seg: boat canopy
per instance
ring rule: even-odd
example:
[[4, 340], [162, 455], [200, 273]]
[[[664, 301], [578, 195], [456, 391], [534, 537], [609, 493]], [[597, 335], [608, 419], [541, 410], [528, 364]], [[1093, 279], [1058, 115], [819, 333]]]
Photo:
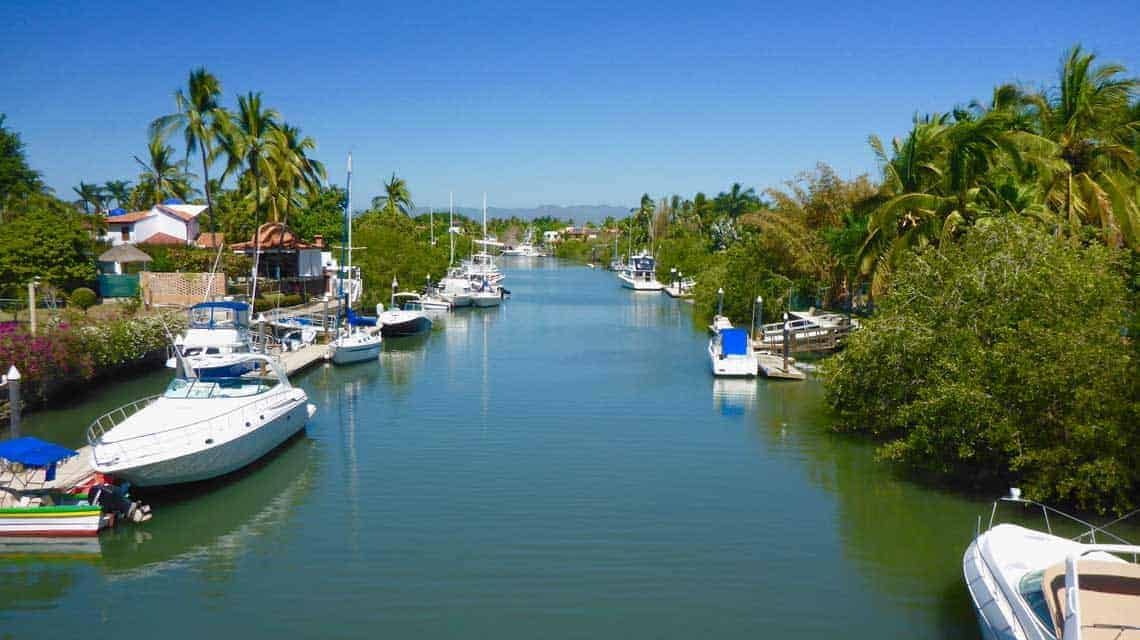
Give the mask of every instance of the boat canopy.
[[0, 442], [0, 458], [19, 463], [26, 466], [43, 467], [53, 465], [61, 461], [77, 455], [78, 452], [56, 444], [48, 442], [32, 437], [23, 437]]
[[722, 344], [722, 353], [725, 355], [748, 355], [749, 351], [748, 338], [748, 332], [744, 329], [734, 328], [720, 329]]
[[377, 318], [375, 317], [357, 315], [351, 308], [346, 310], [346, 317], [349, 325], [354, 326], [376, 326], [377, 322]]
[[249, 323], [250, 304], [244, 302], [232, 301], [216, 301], [196, 304], [189, 310], [189, 316], [191, 328], [206, 329], [247, 327]]

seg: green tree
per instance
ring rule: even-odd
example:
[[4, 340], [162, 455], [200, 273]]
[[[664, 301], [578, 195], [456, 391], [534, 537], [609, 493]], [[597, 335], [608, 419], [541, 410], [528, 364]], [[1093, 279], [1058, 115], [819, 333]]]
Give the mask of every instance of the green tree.
[[188, 201], [193, 191], [190, 181], [194, 176], [185, 170], [185, 163], [173, 160], [173, 149], [164, 143], [160, 136], [152, 136], [148, 144], [148, 155], [146, 161], [134, 155], [134, 158], [143, 171], [138, 178], [138, 185], [135, 196], [139, 200], [136, 204], [144, 208], [159, 203], [168, 198], [174, 197]]
[[[213, 158], [213, 142], [218, 135], [220, 121], [224, 109], [218, 104], [222, 89], [220, 80], [201, 66], [189, 72], [188, 91], [177, 89], [175, 94], [176, 113], [160, 117], [153, 122], [150, 127], [152, 136], [163, 138], [180, 129], [185, 139], [186, 158], [196, 151], [200, 151], [203, 173], [203, 184], [208, 207], [213, 212], [213, 204], [209, 168]], [[211, 231], [216, 232], [216, 226], [211, 216]]]
[[114, 200], [117, 207], [124, 207], [129, 205], [129, 201], [131, 190], [131, 182], [124, 180], [112, 180], [104, 183], [102, 188], [107, 197]]
[[46, 190], [38, 172], [30, 168], [26, 160], [23, 142], [18, 134], [5, 126], [6, 115], [0, 113], [0, 221], [6, 219], [8, 211], [14, 201], [32, 194], [43, 194]]
[[397, 177], [394, 172], [390, 179], [384, 182], [384, 194], [373, 198], [372, 207], [392, 216], [394, 221], [399, 213], [409, 217], [414, 208], [409, 189], [405, 180]]
[[1099, 244], [1076, 248], [1028, 221], [1012, 221], [972, 227], [961, 240], [909, 254], [896, 272], [875, 317], [865, 323], [828, 367], [826, 389], [844, 430], [868, 432], [885, 441], [880, 454], [918, 472], [988, 489], [1021, 485], [1032, 499], [1069, 501], [1082, 508], [1122, 510], [1134, 506], [1140, 467], [1137, 454], [1140, 435], [1132, 426], [1137, 404], [1130, 353], [1122, 334], [1130, 307], [1121, 253]]
[[67, 289], [90, 284], [95, 278], [95, 260], [91, 238], [83, 215], [72, 207], [50, 196], [33, 193], [21, 202], [20, 210], [0, 226], [0, 288], [11, 294], [18, 293], [25, 284], [37, 276], [44, 283]]
[[79, 203], [83, 205], [85, 213], [90, 214], [92, 205], [94, 207], [96, 215], [101, 214], [107, 197], [105, 192], [99, 185], [91, 183], [86, 183], [81, 181], [77, 187], [73, 187], [73, 191], [79, 198]]

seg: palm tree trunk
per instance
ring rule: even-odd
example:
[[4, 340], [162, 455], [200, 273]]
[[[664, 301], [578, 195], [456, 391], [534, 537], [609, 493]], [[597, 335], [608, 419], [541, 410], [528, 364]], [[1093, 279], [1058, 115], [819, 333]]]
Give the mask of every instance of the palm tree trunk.
[[203, 166], [204, 189], [210, 214], [211, 226], [211, 232], [216, 243], [216, 212], [213, 206], [211, 193], [205, 144], [200, 144]]

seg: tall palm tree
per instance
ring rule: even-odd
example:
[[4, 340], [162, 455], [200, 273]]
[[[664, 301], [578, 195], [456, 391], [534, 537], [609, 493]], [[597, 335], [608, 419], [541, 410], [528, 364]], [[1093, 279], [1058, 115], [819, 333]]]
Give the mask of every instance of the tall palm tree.
[[753, 188], [744, 189], [740, 183], [733, 183], [728, 192], [721, 192], [715, 199], [716, 204], [723, 213], [734, 219], [747, 212], [759, 206], [760, 202]]
[[399, 213], [409, 216], [414, 209], [414, 205], [406, 181], [393, 173], [390, 179], [384, 182], [384, 194], [373, 199], [372, 205], [383, 212], [392, 214], [394, 221]]
[[195, 176], [185, 170], [185, 163], [173, 159], [173, 149], [158, 136], [152, 136], [148, 144], [148, 156], [146, 162], [137, 156], [133, 157], [143, 170], [138, 179], [144, 195], [144, 203], [154, 204], [172, 196], [186, 201], [194, 191], [189, 182]]
[[[263, 107], [260, 93], [250, 92], [238, 98], [238, 110], [236, 114], [221, 112], [217, 114], [219, 126], [218, 146], [215, 153], [226, 154], [226, 168], [222, 175], [223, 180], [232, 173], [239, 173], [239, 186], [244, 184], [253, 190], [255, 227], [255, 263], [260, 261], [260, 224], [262, 204], [262, 178], [268, 171], [268, 165], [273, 143], [273, 134], [280, 116], [276, 110]], [[250, 297], [256, 297], [256, 278], [254, 278]]]
[[94, 206], [96, 215], [101, 213], [107, 196], [99, 185], [91, 183], [86, 183], [81, 181], [77, 187], [73, 187], [73, 190], [79, 198], [79, 202], [83, 205], [86, 213], [90, 214], [92, 205]]
[[216, 233], [216, 227], [209, 174], [209, 169], [213, 148], [213, 140], [217, 137], [219, 121], [223, 110], [218, 101], [221, 95], [221, 85], [219, 79], [201, 67], [190, 71], [187, 93], [180, 89], [175, 92], [176, 113], [158, 118], [150, 125], [152, 135], [166, 135], [178, 129], [182, 130], [185, 141], [186, 157], [198, 150], [201, 155], [204, 188], [208, 206], [211, 213], [211, 231]]
[[124, 207], [130, 198], [131, 182], [124, 180], [112, 180], [104, 183], [103, 188], [109, 198], [114, 199], [117, 207]]
[[1127, 184], [1135, 181], [1127, 175], [1136, 171], [1138, 163], [1137, 151], [1129, 146], [1140, 129], [1140, 116], [1130, 103], [1140, 85], [1136, 79], [1124, 77], [1125, 67], [1113, 63], [1094, 66], [1096, 54], [1086, 53], [1078, 44], [1065, 54], [1060, 73], [1060, 86], [1052, 92], [1042, 92], [1030, 98], [1037, 113], [1042, 134], [1057, 145], [1059, 158], [1064, 162], [1063, 170], [1053, 175], [1049, 185], [1049, 199], [1074, 232], [1081, 224], [1092, 223], [1101, 227], [1105, 241], [1111, 244], [1125, 243], [1140, 250], [1140, 207], [1128, 191]]

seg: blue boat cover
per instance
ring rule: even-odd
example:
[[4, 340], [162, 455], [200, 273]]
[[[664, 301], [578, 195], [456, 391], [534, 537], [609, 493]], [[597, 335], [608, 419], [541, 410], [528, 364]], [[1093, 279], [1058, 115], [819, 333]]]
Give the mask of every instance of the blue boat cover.
[[377, 322], [377, 317], [362, 316], [358, 315], [350, 309], [347, 309], [346, 314], [348, 322], [351, 326], [376, 326]]
[[725, 355], [747, 355], [749, 346], [748, 343], [748, 334], [746, 330], [737, 328], [723, 329], [720, 332], [722, 340], [722, 353]]
[[250, 305], [245, 302], [233, 301], [215, 301], [211, 302], [205, 302], [196, 304], [192, 308], [196, 309], [203, 308], [213, 308], [228, 309], [236, 311], [247, 311], [250, 309]]
[[22, 437], [0, 442], [0, 458], [30, 466], [40, 467], [52, 465], [71, 457], [78, 455], [76, 451], [32, 437]]

